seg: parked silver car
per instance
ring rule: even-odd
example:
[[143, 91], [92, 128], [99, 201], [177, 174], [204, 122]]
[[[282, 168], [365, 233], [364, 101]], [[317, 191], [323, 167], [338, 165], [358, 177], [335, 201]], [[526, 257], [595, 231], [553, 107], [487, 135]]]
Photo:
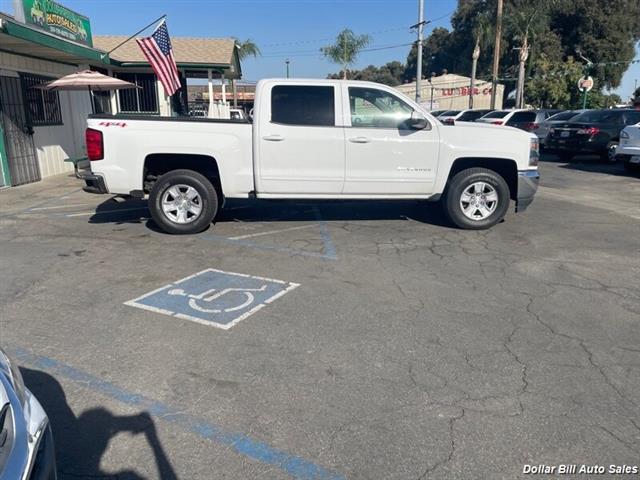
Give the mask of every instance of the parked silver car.
[[22, 376], [15, 363], [0, 348], [0, 478], [10, 480], [56, 480], [55, 457], [53, 439], [47, 415], [35, 396], [25, 387]]

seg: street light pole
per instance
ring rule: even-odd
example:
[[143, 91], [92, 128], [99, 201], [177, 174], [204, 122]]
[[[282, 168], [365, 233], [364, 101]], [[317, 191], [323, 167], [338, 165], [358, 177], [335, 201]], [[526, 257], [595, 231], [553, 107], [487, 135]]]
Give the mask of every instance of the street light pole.
[[492, 71], [492, 79], [491, 102], [491, 109], [495, 109], [496, 101], [498, 71], [499, 67], [500, 49], [503, 8], [503, 0], [498, 0], [497, 8], [495, 37], [494, 46], [493, 66]]
[[286, 66], [286, 78], [289, 78], [290, 74], [289, 73], [289, 67], [290, 61], [288, 58], [285, 60]]
[[416, 78], [416, 96], [415, 94], [416, 103], [420, 103], [421, 99], [421, 90], [422, 68], [423, 40], [424, 14], [424, 0], [418, 0], [418, 5], [419, 15], [417, 27], [418, 31], [417, 59]]

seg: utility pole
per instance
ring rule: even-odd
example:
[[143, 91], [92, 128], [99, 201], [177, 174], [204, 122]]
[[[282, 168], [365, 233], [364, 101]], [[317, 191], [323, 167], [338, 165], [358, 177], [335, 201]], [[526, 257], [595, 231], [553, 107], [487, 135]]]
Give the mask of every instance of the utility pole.
[[519, 71], [517, 84], [516, 103], [516, 108], [523, 108], [524, 104], [524, 88], [525, 64], [528, 58], [529, 53], [529, 49], [528, 40], [525, 36], [522, 46], [514, 49], [519, 51]]
[[503, 0], [498, 0], [497, 6], [495, 39], [494, 44], [494, 52], [492, 74], [491, 108], [495, 109], [496, 104], [497, 82], [499, 65], [500, 51], [501, 33], [502, 27], [503, 5]]
[[288, 58], [285, 60], [286, 68], [286, 78], [289, 78], [290, 74], [289, 69], [290, 60]]
[[420, 104], [421, 98], [421, 90], [422, 68], [423, 42], [424, 13], [424, 0], [418, 0], [418, 12], [419, 10], [417, 27], [418, 33], [417, 58], [416, 79], [416, 96], [415, 94], [416, 103]]

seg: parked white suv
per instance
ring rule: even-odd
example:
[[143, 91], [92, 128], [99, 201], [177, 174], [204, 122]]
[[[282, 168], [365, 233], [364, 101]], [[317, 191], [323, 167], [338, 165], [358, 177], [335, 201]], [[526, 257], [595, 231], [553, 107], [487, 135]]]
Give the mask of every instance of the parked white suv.
[[620, 140], [615, 152], [615, 160], [622, 160], [627, 171], [640, 172], [640, 123], [637, 124], [625, 127], [620, 134]]
[[516, 211], [523, 211], [532, 201], [538, 185], [538, 140], [534, 135], [510, 128], [496, 129], [485, 125], [468, 123], [455, 128], [445, 127], [414, 102], [390, 87], [368, 82], [328, 80], [272, 79], [257, 83], [253, 122], [244, 120], [116, 115], [93, 115], [88, 119], [87, 150], [92, 172], [84, 176], [88, 192], [148, 197], [151, 216], [163, 230], [173, 233], [195, 233], [208, 227], [227, 198], [299, 199], [443, 199], [446, 215], [460, 228], [479, 229], [492, 227], [505, 216], [511, 200], [516, 200]]

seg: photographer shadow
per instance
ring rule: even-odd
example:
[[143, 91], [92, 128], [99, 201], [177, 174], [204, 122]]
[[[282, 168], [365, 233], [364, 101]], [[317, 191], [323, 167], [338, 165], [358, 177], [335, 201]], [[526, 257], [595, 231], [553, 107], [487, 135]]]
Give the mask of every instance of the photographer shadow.
[[59, 478], [108, 478], [132, 480], [145, 480], [144, 476], [131, 469], [125, 469], [115, 472], [104, 472], [100, 466], [101, 458], [106, 451], [111, 440], [120, 433], [144, 434], [148, 443], [154, 454], [159, 480], [177, 480], [177, 477], [157, 435], [154, 421], [147, 412], [126, 416], [116, 415], [104, 408], [95, 408], [84, 411], [77, 418], [67, 403], [65, 393], [59, 382], [47, 373], [22, 367], [20, 369], [27, 387], [38, 399], [47, 413], [53, 433]]

